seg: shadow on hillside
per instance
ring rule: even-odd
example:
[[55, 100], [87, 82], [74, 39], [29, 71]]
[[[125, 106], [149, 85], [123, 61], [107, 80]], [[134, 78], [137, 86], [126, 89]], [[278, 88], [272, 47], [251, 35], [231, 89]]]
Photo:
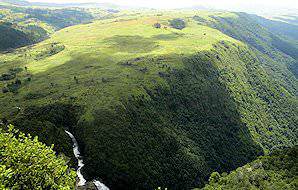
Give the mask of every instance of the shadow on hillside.
[[117, 36], [116, 36], [104, 39], [104, 43], [112, 44], [111, 45], [110, 49], [111, 48], [115, 49], [116, 51], [132, 53], [144, 53], [149, 52], [155, 50], [158, 46], [158, 45], [155, 41], [150, 38], [146, 38], [141, 36], [136, 35], [134, 36], [123, 36], [119, 35]]
[[155, 35], [151, 38], [155, 40], [168, 41], [175, 40], [182, 36], [183, 34], [172, 33], [170, 34], [163, 34]]

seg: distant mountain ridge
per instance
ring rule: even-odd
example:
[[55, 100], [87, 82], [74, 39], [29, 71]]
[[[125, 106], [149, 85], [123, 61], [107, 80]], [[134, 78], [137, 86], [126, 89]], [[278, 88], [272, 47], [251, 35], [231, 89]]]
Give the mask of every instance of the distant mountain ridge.
[[30, 2], [22, 0], [1, 0], [0, 2], [8, 3], [12, 5], [21, 6], [31, 6], [50, 7], [59, 7], [63, 8], [76, 7], [87, 8], [91, 7], [98, 8], [120, 8], [120, 6], [110, 3], [95, 3], [97, 2], [91, 3], [54, 3], [36, 2]]

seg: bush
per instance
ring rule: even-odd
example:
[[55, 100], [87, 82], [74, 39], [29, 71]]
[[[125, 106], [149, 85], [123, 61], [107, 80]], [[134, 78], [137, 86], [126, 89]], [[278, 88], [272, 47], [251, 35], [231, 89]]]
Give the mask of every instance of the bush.
[[3, 73], [0, 77], [0, 81], [6, 81], [11, 80], [15, 78], [16, 78], [16, 74], [17, 74], [23, 71], [23, 69], [21, 68], [11, 68], [7, 73]]
[[184, 20], [179, 18], [174, 19], [169, 21], [171, 27], [177, 29], [181, 30], [185, 28], [186, 26], [186, 24]]
[[160, 29], [161, 28], [161, 24], [160, 23], [156, 23], [152, 26], [154, 26], [154, 28], [156, 28]]
[[221, 176], [220, 175], [218, 172], [213, 172], [210, 176], [209, 180], [210, 184], [217, 183], [219, 180]]
[[13, 68], [9, 69], [9, 72], [12, 73], [16, 74], [21, 72], [24, 70], [22, 68], [16, 67], [18, 68]]
[[0, 166], [0, 189], [47, 189], [52, 190], [57, 189], [61, 189], [65, 190], [74, 188], [76, 173], [67, 166], [67, 162], [64, 158], [56, 156], [54, 151], [49, 147], [38, 141], [38, 137], [32, 139], [30, 135], [27, 136], [15, 129], [12, 125], [8, 126], [8, 130], [0, 129], [0, 157], [1, 161]]
[[57, 43], [53, 43], [49, 45], [44, 49], [36, 54], [35, 56], [35, 60], [39, 60], [44, 59], [48, 57], [52, 56], [59, 53], [65, 49], [65, 46]]
[[3, 87], [2, 90], [3, 93], [8, 93], [9, 91], [9, 89], [7, 87]]
[[16, 80], [16, 81], [11, 83], [7, 85], [7, 89], [8, 88], [10, 92], [17, 93], [19, 89], [19, 87], [20, 89], [22, 84], [21, 80], [17, 79]]
[[0, 81], [6, 81], [14, 79], [16, 76], [15, 74], [11, 73], [5, 73], [0, 76]]
[[27, 100], [29, 100], [42, 98], [47, 96], [47, 94], [45, 93], [38, 92], [34, 93], [30, 92], [28, 93], [23, 97]]

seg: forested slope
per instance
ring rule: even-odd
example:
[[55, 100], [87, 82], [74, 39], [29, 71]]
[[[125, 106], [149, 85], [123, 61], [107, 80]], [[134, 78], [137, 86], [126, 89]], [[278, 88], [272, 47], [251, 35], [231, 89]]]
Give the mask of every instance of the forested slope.
[[0, 41], [1, 50], [6, 50], [13, 47], [19, 47], [30, 43], [31, 41], [27, 35], [22, 31], [21, 31], [16, 28], [15, 29], [11, 23], [0, 23], [0, 35], [1, 43]]
[[276, 150], [266, 156], [262, 156], [253, 162], [246, 165], [234, 171], [229, 174], [225, 173], [221, 174], [221, 175], [217, 172], [212, 173], [208, 184], [202, 189], [209, 190], [219, 190], [224, 189], [228, 190], [239, 189], [263, 189], [267, 190], [276, 189], [285, 189], [290, 190], [298, 188], [297, 179], [298, 168], [297, 165], [298, 162], [297, 157], [297, 146], [294, 147]]
[[[289, 80], [282, 76], [281, 72], [286, 73], [289, 71], [282, 65], [288, 66], [297, 78], [297, 67], [298, 63], [297, 59], [298, 53], [298, 35], [297, 37], [298, 26], [289, 24], [283, 22], [270, 20], [255, 15], [251, 15], [244, 13], [234, 13], [237, 15], [234, 17], [226, 17], [216, 16], [202, 17], [198, 16], [193, 17], [201, 24], [205, 24], [211, 27], [215, 28], [232, 37], [248, 44], [252, 47], [271, 58], [279, 63], [278, 65], [273, 64], [269, 62], [269, 64], [265, 61], [266, 60], [262, 61], [265, 68], [274, 75], [278, 76], [278, 80], [283, 79], [281, 80], [285, 81]], [[284, 85], [289, 85], [286, 81]]]

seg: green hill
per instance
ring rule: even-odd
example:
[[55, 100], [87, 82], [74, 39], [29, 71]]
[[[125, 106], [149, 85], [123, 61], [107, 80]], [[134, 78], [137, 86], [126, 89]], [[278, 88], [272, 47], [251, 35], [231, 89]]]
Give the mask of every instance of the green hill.
[[[298, 51], [298, 37], [297, 33], [298, 29], [298, 26], [276, 21], [268, 20], [261, 17], [256, 16], [243, 13], [237, 13], [237, 18], [230, 17], [212, 16], [211, 15], [212, 19], [205, 19], [199, 16], [195, 17], [199, 23], [215, 28], [232, 37], [250, 45], [252, 47], [276, 61], [288, 67], [293, 73], [297, 79]], [[271, 72], [275, 75], [278, 75], [277, 80], [282, 79], [281, 73], [274, 72], [274, 70], [282, 70], [283, 73], [288, 72], [288, 70], [277, 66], [273, 69], [274, 66], [270, 63], [267, 66], [263, 63], [267, 70]], [[288, 81], [284, 77], [283, 81]], [[283, 58], [287, 56], [287, 59]]]
[[[40, 140], [48, 144], [55, 144], [55, 150], [71, 156], [71, 145], [64, 129], [70, 130], [79, 141], [86, 165], [83, 171], [89, 179], [99, 178], [112, 189], [152, 189], [159, 186], [167, 187], [171, 189], [189, 189], [195, 187], [203, 187], [212, 171], [227, 172], [249, 163], [259, 156], [267, 153], [274, 147], [293, 146], [297, 144], [297, 80], [291, 66], [295, 63], [296, 45], [288, 55], [286, 50], [276, 45], [270, 40], [277, 38], [287, 43], [286, 37], [274, 34], [253, 20], [249, 15], [223, 12], [187, 12], [171, 11], [162, 13], [152, 11], [143, 13], [128, 12], [117, 18], [94, 21], [93, 23], [68, 27], [55, 32], [50, 38], [31, 47], [21, 48], [12, 53], [0, 55], [1, 88], [3, 92], [0, 96], [0, 110], [2, 117], [13, 123], [21, 130], [39, 136]], [[186, 28], [176, 29], [169, 22], [175, 19], [183, 20]], [[153, 27], [160, 22], [161, 28]]]
[[16, 5], [7, 3], [0, 3], [0, 28], [1, 32], [0, 39], [0, 51], [4, 51], [33, 44], [39, 42], [43, 40], [56, 31], [69, 26], [85, 23], [89, 23], [94, 19], [96, 19], [107, 16], [111, 16], [113, 14], [105, 10], [97, 10], [81, 8], [69, 8], [33, 7], [27, 6], [20, 4]]

